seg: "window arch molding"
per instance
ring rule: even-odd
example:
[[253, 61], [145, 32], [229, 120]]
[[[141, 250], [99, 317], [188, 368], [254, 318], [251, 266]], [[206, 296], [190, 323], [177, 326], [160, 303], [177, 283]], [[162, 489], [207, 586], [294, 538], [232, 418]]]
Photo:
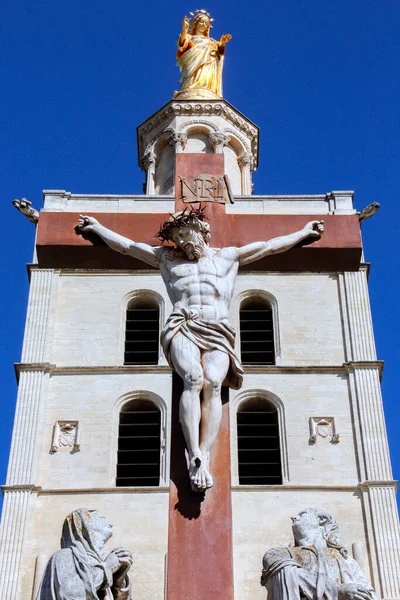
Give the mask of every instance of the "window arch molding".
[[[149, 300], [157, 303], [159, 308], [159, 326], [158, 339], [160, 339], [160, 335], [165, 321], [165, 302], [163, 297], [157, 292], [151, 289], [142, 288], [128, 292], [122, 299], [120, 307], [120, 325], [119, 348], [119, 355], [124, 365], [125, 340], [126, 322], [126, 312], [131, 301], [138, 300]], [[168, 365], [159, 342], [158, 349], [158, 365]]]
[[238, 158], [245, 152], [249, 152], [249, 149], [242, 139], [239, 138], [236, 132], [231, 130], [225, 129], [223, 131], [230, 139], [229, 144], [235, 152]]
[[231, 441], [232, 484], [239, 485], [238, 456], [237, 423], [237, 414], [241, 406], [248, 402], [256, 398], [265, 400], [274, 406], [277, 410], [278, 418], [280, 445], [280, 451], [282, 470], [282, 485], [289, 483], [289, 465], [286, 427], [285, 410], [284, 401], [271, 391], [257, 388], [253, 388], [239, 393], [234, 398], [231, 405], [230, 421]]
[[210, 134], [215, 132], [214, 128], [209, 123], [205, 121], [201, 122], [197, 121], [189, 125], [188, 124], [184, 125], [182, 129], [182, 133], [186, 133], [187, 137], [187, 141], [184, 152], [188, 153], [195, 152], [199, 152], [200, 150], [193, 147], [194, 140], [198, 140], [199, 144], [204, 144], [204, 147], [201, 151], [202, 153], [209, 154], [213, 153], [213, 149], [209, 138]]
[[171, 418], [167, 403], [162, 397], [155, 393], [148, 390], [134, 390], [126, 393], [118, 398], [114, 404], [113, 413], [112, 450], [111, 455], [112, 465], [111, 469], [113, 486], [115, 485], [117, 464], [119, 421], [120, 414], [124, 407], [131, 402], [143, 400], [152, 402], [159, 410], [161, 415], [160, 442], [160, 487], [169, 485], [169, 460], [170, 452], [169, 448], [170, 444], [169, 436], [167, 434], [171, 429], [170, 418]]
[[240, 338], [240, 310], [243, 303], [249, 300], [255, 300], [258, 298], [264, 300], [271, 306], [273, 322], [273, 331], [275, 355], [275, 362], [281, 358], [281, 341], [278, 304], [276, 297], [274, 295], [267, 291], [259, 289], [247, 289], [239, 294], [236, 299], [237, 307], [237, 324], [238, 322], [237, 332], [236, 349], [240, 356], [241, 339]]
[[182, 125], [179, 131], [188, 134], [193, 133], [196, 131], [204, 133], [208, 135], [211, 133], [218, 131], [218, 127], [213, 123], [207, 120], [198, 119], [189, 121]]
[[231, 143], [234, 139], [233, 145], [237, 151], [241, 153], [246, 152], [252, 152], [249, 144], [246, 140], [244, 136], [239, 135], [234, 129], [228, 128], [223, 128], [223, 132], [231, 138]]

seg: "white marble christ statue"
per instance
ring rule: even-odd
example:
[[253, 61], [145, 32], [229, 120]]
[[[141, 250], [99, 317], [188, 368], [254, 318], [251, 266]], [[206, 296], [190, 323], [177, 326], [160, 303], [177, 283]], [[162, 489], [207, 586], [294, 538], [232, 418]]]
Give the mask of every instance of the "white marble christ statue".
[[[222, 416], [221, 387], [224, 383], [234, 389], [239, 389], [242, 382], [243, 371], [234, 351], [235, 331], [228, 321], [228, 312], [239, 267], [258, 260], [268, 255], [284, 252], [308, 237], [319, 238], [324, 230], [323, 221], [311, 221], [300, 231], [267, 241], [254, 242], [241, 247], [209, 248], [210, 227], [200, 209], [174, 214], [163, 225], [157, 236], [163, 241], [172, 241], [176, 247], [153, 246], [128, 239], [104, 227], [93, 217], [81, 216], [78, 227], [82, 232], [94, 232], [113, 250], [134, 257], [160, 269], [173, 309], [161, 335], [161, 342], [169, 364], [182, 378], [184, 387], [180, 402], [180, 419], [189, 455], [189, 475], [192, 489], [201, 493], [212, 486], [213, 482], [209, 467], [210, 453], [216, 440]], [[204, 397], [200, 403], [200, 391]]]

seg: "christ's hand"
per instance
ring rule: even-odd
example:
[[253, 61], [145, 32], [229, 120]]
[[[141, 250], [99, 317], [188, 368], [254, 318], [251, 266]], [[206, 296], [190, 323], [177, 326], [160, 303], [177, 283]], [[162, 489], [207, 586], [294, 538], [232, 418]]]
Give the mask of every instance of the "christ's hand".
[[79, 230], [87, 232], [91, 232], [95, 231], [96, 225], [99, 225], [99, 223], [95, 218], [87, 216], [80, 215], [78, 224], [78, 228]]
[[323, 220], [319, 221], [314, 220], [316, 221], [311, 221], [305, 225], [303, 229], [307, 236], [314, 237], [321, 237], [321, 236], [324, 231], [324, 222]]

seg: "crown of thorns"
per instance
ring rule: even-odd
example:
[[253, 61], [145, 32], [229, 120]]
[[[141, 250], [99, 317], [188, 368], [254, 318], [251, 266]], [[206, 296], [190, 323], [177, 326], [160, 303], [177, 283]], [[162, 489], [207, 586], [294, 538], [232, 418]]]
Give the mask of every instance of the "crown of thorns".
[[160, 228], [160, 229], [156, 235], [162, 242], [172, 240], [172, 230], [184, 226], [190, 226], [207, 219], [206, 215], [204, 214], [205, 208], [199, 206], [199, 208], [191, 208], [189, 211], [186, 207], [182, 212], [174, 214], [174, 215], [170, 213], [170, 217]]

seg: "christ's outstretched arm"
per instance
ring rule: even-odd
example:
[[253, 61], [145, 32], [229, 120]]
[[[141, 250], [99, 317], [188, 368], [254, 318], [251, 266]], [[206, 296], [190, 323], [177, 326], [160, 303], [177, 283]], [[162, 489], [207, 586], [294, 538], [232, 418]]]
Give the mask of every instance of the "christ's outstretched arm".
[[319, 238], [322, 234], [324, 230], [324, 221], [311, 221], [305, 225], [303, 229], [297, 232], [284, 236], [275, 238], [265, 242], [261, 241], [252, 243], [236, 249], [239, 255], [239, 264], [242, 266], [258, 260], [268, 255], [275, 254], [287, 251], [301, 241], [309, 237]]
[[100, 224], [95, 218], [81, 215], [78, 224], [78, 229], [84, 232], [92, 232], [99, 236], [109, 247], [116, 251], [133, 257], [143, 261], [154, 267], [159, 267], [160, 259], [164, 248], [160, 246], [154, 247], [144, 243], [135, 242], [108, 229]]

